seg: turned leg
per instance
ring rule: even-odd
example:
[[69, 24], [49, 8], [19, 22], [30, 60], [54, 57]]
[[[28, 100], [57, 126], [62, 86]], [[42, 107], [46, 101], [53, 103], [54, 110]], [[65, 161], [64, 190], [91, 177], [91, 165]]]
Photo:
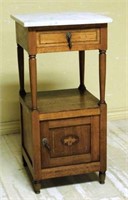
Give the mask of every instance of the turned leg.
[[80, 80], [80, 84], [78, 88], [81, 92], [84, 92], [86, 89], [84, 83], [84, 75], [85, 61], [85, 52], [83, 51], [79, 51], [79, 66]]
[[104, 50], [100, 50], [99, 53], [99, 77], [100, 91], [100, 104], [104, 104], [105, 102], [105, 89], [106, 75], [106, 51]]
[[105, 180], [105, 176], [106, 166], [107, 165], [106, 161], [107, 152], [106, 148], [107, 144], [106, 145], [107, 141], [107, 106], [105, 102], [105, 91], [106, 73], [106, 50], [100, 50], [99, 53], [99, 75], [100, 93], [100, 113], [101, 111], [100, 118], [100, 167], [99, 178], [99, 182], [102, 184], [104, 184]]
[[33, 188], [36, 194], [39, 194], [40, 193], [41, 185], [41, 181], [33, 181]]
[[32, 104], [32, 110], [36, 110], [37, 108], [37, 73], [36, 60], [36, 56], [34, 55], [29, 55], [29, 70], [30, 74], [29, 72], [30, 78], [30, 86], [31, 90]]
[[106, 176], [105, 172], [99, 172], [99, 180], [100, 184], [104, 184], [105, 182], [105, 176]]
[[23, 49], [18, 43], [17, 48], [18, 62], [19, 76], [20, 89], [19, 92], [21, 96], [24, 96], [26, 93], [24, 87], [24, 54]]

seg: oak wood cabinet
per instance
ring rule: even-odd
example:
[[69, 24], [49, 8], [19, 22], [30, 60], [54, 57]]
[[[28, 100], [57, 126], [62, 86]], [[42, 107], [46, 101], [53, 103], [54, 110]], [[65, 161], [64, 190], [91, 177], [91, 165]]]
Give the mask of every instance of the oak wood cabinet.
[[[106, 167], [106, 134], [107, 112], [107, 107], [105, 101], [105, 87], [106, 65], [107, 33], [107, 24], [110, 20], [101, 23], [100, 19], [96, 24], [93, 20], [88, 23], [81, 23], [71, 24], [68, 20], [66, 24], [39, 25], [34, 25], [26, 26], [19, 20], [21, 16], [18, 17], [12, 16], [16, 23], [16, 40], [17, 44], [20, 88], [19, 94], [20, 98], [21, 120], [22, 150], [22, 154], [24, 166], [27, 166], [30, 172], [35, 192], [39, 194], [41, 186], [41, 180], [63, 176], [82, 174], [92, 172], [99, 172], [99, 182], [104, 184]], [[78, 51], [79, 55], [79, 63], [80, 83], [78, 88], [37, 92], [37, 71], [36, 56], [38, 53], [57, 52], [63, 52], [65, 51], [69, 52], [74, 51]], [[99, 50], [99, 81], [100, 97], [98, 99], [86, 89], [84, 82], [84, 74], [85, 50]], [[25, 91], [24, 84], [24, 50], [28, 51], [29, 59], [29, 71], [31, 92], [29, 93]], [[79, 15], [74, 15], [79, 18]]]

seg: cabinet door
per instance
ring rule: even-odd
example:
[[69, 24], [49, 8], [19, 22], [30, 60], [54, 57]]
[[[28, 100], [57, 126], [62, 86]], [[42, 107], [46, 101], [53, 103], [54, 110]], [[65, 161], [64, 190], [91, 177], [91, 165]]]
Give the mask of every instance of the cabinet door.
[[68, 119], [64, 119], [48, 121], [41, 121], [40, 125], [41, 129], [41, 139], [42, 145], [41, 150], [42, 168], [61, 166], [66, 165], [83, 163], [97, 161], [99, 160], [99, 116], [94, 116], [90, 117], [84, 117]]

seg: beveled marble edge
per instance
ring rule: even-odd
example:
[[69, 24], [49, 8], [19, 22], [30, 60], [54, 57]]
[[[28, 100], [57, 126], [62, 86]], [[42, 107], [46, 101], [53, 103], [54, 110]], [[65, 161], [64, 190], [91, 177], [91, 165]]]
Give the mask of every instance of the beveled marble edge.
[[33, 27], [46, 26], [50, 26], [67, 25], [72, 25], [89, 24], [95, 24], [108, 23], [112, 22], [112, 19], [109, 17], [102, 15], [94, 13], [84, 12], [66, 12], [64, 13], [43, 13], [27, 14], [19, 15], [21, 14], [15, 15], [11, 15], [11, 18], [15, 20], [18, 23], [25, 27]]

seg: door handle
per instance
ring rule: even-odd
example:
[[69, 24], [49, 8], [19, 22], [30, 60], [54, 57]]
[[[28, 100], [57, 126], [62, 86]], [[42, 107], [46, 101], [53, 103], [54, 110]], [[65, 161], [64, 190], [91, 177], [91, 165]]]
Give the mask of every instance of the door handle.
[[47, 138], [43, 138], [42, 141], [43, 146], [49, 151], [51, 151], [51, 148], [48, 142], [48, 139]]

